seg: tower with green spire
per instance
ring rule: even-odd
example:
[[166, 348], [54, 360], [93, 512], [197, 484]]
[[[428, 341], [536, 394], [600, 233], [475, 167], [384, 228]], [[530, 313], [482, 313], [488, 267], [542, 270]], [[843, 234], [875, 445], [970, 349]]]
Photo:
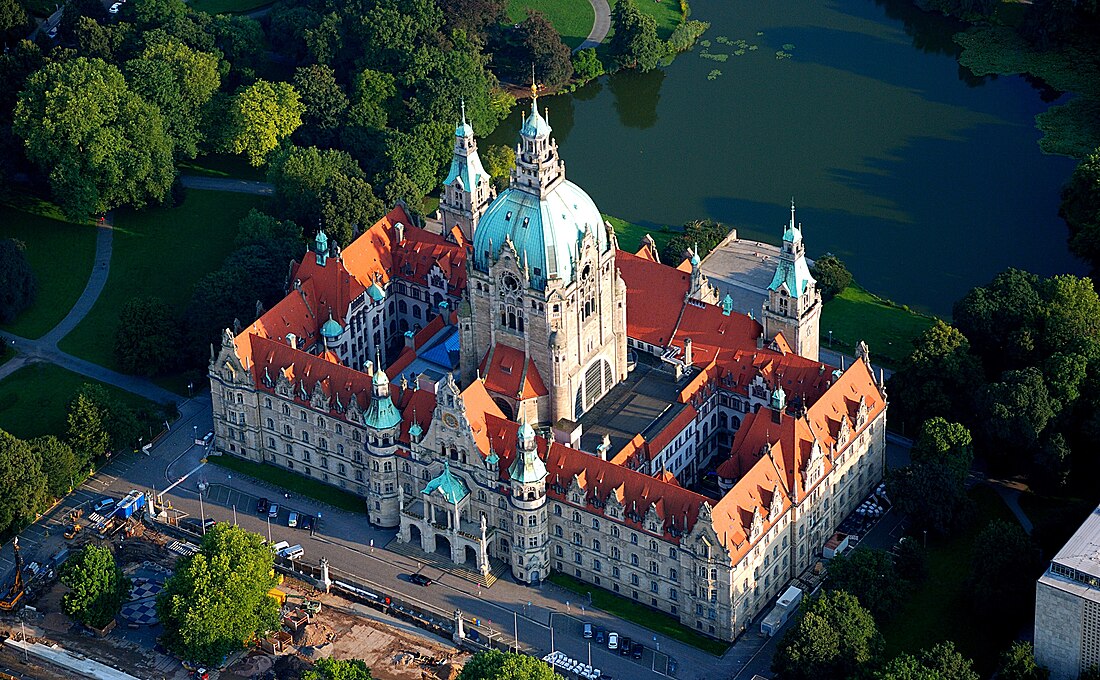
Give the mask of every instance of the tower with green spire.
[[522, 583], [536, 584], [546, 577], [550, 570], [549, 551], [549, 534], [546, 512], [546, 480], [548, 473], [543, 460], [539, 457], [535, 431], [523, 415], [518, 429], [515, 457], [508, 469], [511, 489], [511, 503], [516, 521], [513, 522], [511, 564], [513, 576]]
[[390, 396], [390, 380], [379, 365], [372, 377], [372, 400], [362, 416], [367, 427], [366, 446], [368, 460], [370, 484], [367, 488], [367, 511], [369, 522], [382, 527], [395, 527], [400, 524], [399, 505], [400, 507], [396, 452], [402, 417]]
[[463, 101], [461, 122], [456, 126], [453, 157], [447, 177], [443, 182], [440, 201], [440, 214], [445, 235], [457, 225], [467, 240], [472, 240], [478, 221], [496, 195], [491, 178], [482, 165], [477, 150], [477, 144], [472, 127], [467, 121]]
[[763, 324], [765, 339], [771, 341], [781, 332], [794, 353], [815, 361], [819, 360], [819, 331], [822, 302], [820, 293], [811, 274], [806, 260], [801, 225], [796, 222], [795, 205], [792, 198], [790, 222], [785, 226], [782, 238], [782, 246], [773, 278], [768, 288], [768, 296], [763, 306], [761, 320]]

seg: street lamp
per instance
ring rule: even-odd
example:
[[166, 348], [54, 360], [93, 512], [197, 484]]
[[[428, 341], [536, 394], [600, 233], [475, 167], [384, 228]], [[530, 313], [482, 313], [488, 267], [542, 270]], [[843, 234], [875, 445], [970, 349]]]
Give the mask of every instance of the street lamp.
[[198, 496], [200, 504], [200, 517], [202, 521], [202, 535], [205, 536], [206, 530], [204, 508], [202, 500], [202, 494], [201, 490], [198, 492]]
[[833, 345], [833, 339], [832, 341], [833, 331], [831, 330], [828, 331], [829, 337], [829, 341], [830, 349]]

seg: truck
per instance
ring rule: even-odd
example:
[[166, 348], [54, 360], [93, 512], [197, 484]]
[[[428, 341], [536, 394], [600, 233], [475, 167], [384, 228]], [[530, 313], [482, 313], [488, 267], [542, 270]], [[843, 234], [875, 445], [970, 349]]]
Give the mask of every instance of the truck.
[[146, 499], [144, 493], [133, 489], [128, 495], [117, 504], [114, 513], [114, 518], [127, 519], [138, 513], [146, 506]]
[[783, 625], [797, 610], [803, 595], [803, 591], [797, 587], [791, 586], [781, 595], [773, 609], [761, 622], [761, 632], [770, 637], [775, 635]]

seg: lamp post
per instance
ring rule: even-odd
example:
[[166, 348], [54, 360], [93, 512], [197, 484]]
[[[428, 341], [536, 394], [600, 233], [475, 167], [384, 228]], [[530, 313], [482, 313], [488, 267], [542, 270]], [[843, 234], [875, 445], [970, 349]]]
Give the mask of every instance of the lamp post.
[[514, 649], [515, 653], [518, 653], [519, 640], [518, 637], [518, 613], [514, 611], [513, 613], [514, 617], [514, 632], [515, 642]]
[[829, 343], [830, 349], [833, 345], [832, 337], [833, 335], [833, 331], [829, 329], [828, 333], [829, 337]]
[[267, 526], [268, 542], [271, 543], [271, 532], [270, 515], [268, 515], [267, 518]]
[[204, 508], [202, 500], [202, 494], [201, 489], [198, 494], [200, 505], [200, 517], [202, 521], [202, 534], [204, 537], [206, 532], [205, 517]]

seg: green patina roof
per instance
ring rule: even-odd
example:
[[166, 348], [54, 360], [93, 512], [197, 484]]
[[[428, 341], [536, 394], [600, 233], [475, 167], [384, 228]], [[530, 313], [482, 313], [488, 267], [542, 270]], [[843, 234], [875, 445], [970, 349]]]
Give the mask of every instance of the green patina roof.
[[376, 301], [380, 301], [384, 299], [385, 295], [383, 290], [376, 282], [371, 284], [367, 291], [372, 300]]
[[344, 330], [342, 326], [337, 322], [331, 316], [322, 326], [320, 330], [322, 336], [328, 338], [336, 338], [340, 336]]
[[[398, 425], [402, 419], [401, 413], [393, 403], [389, 395], [385, 394], [384, 396], [375, 396], [371, 401], [363, 417], [366, 426], [378, 429], [386, 429]], [[373, 378], [373, 385], [378, 386], [388, 384], [388, 378], [383, 370], [377, 370]]]
[[469, 489], [463, 481], [452, 474], [450, 470], [448, 461], [444, 461], [444, 469], [442, 473], [428, 483], [421, 493], [430, 494], [438, 490], [449, 503], [456, 504], [465, 498], [469, 495]]

